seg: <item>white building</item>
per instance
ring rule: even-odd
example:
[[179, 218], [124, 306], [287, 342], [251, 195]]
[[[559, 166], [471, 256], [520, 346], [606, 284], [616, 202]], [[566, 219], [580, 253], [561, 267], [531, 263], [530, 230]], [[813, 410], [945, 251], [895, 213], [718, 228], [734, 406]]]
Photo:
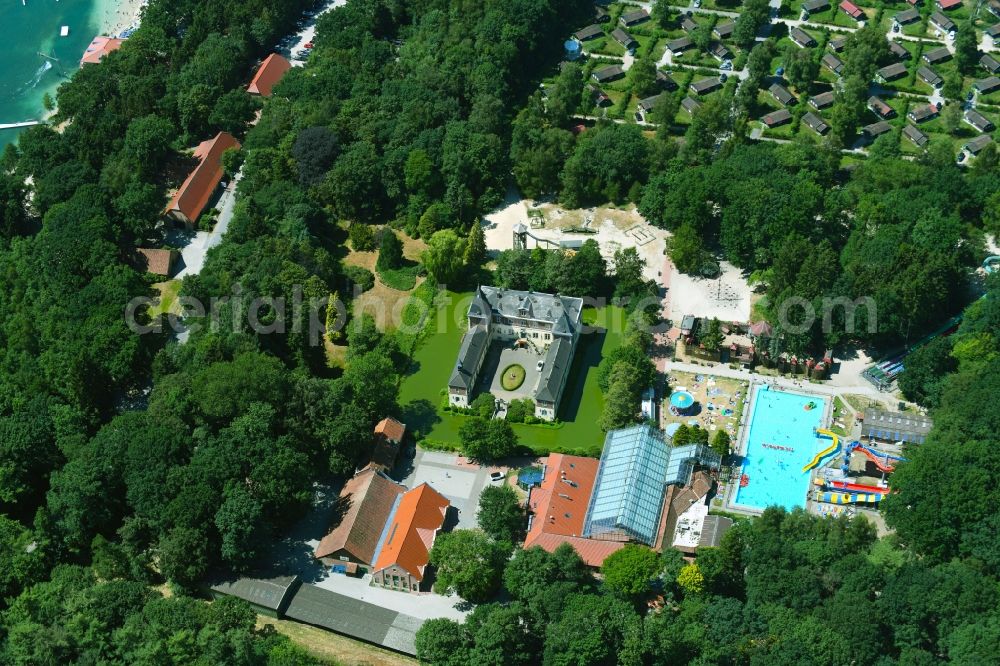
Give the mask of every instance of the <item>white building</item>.
[[468, 329], [462, 339], [457, 361], [448, 385], [450, 404], [465, 408], [472, 402], [487, 351], [493, 342], [522, 344], [540, 350], [542, 366], [534, 386], [526, 387], [525, 395], [534, 401], [536, 417], [547, 420], [555, 419], [572, 362], [581, 327], [582, 299], [564, 296], [483, 286], [478, 288], [468, 311]]

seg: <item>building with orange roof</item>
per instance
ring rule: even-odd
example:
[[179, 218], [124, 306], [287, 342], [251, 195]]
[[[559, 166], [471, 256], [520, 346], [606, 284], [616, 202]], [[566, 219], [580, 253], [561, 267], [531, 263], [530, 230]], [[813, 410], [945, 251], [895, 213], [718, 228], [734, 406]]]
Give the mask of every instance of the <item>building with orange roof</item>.
[[406, 431], [406, 425], [391, 417], [386, 417], [377, 424], [374, 430], [374, 443], [368, 467], [385, 471], [390, 471], [393, 467]]
[[531, 489], [528, 496], [529, 523], [524, 548], [538, 546], [551, 553], [561, 544], [568, 543], [575, 549], [587, 565], [595, 568], [600, 567], [607, 557], [624, 546], [624, 542], [592, 540], [582, 537], [587, 509], [598, 472], [599, 461], [591, 458], [552, 453], [545, 464], [541, 484]]
[[233, 136], [225, 132], [220, 132], [214, 138], [201, 142], [192, 155], [200, 161], [174, 194], [165, 210], [165, 215], [188, 227], [193, 227], [211, 198], [224, 175], [222, 155], [228, 148], [241, 149], [241, 144]]
[[81, 66], [89, 64], [97, 64], [108, 54], [119, 49], [126, 40], [100, 35], [95, 37], [85, 50], [80, 62]]
[[155, 275], [167, 276], [168, 278], [171, 273], [178, 254], [177, 250], [166, 249], [144, 248], [137, 248], [134, 263], [138, 269]]
[[261, 63], [248, 87], [248, 93], [268, 97], [272, 95], [273, 86], [277, 84], [291, 67], [291, 63], [278, 53], [272, 53]]
[[314, 557], [331, 566], [336, 566], [343, 563], [352, 563], [367, 572], [374, 561], [380, 537], [397, 501], [406, 489], [376, 470], [370, 469], [361, 472], [346, 482], [334, 509], [340, 520], [320, 542], [314, 552]]
[[401, 495], [396, 502], [379, 538], [373, 566], [373, 584], [404, 591], [419, 591], [429, 559], [429, 552], [444, 523], [450, 502], [425, 482]]

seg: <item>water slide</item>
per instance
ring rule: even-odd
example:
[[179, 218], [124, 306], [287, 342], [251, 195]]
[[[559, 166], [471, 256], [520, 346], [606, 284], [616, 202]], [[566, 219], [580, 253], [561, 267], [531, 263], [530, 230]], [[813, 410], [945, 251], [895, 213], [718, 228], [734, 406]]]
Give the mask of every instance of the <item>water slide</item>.
[[993, 256], [989, 256], [983, 263], [983, 269], [988, 273], [992, 273], [1000, 270], [1000, 256], [995, 255]]
[[876, 451], [857, 442], [852, 442], [847, 449], [848, 454], [857, 448], [863, 455], [873, 462], [880, 471], [886, 473], [894, 472], [895, 464], [906, 460], [904, 458]]
[[820, 429], [816, 431], [818, 436], [826, 436], [832, 438], [832, 443], [830, 447], [819, 452], [807, 465], [803, 467], [803, 472], [808, 472], [819, 464], [823, 458], [834, 453], [838, 450], [840, 445], [838, 436], [830, 430]]
[[827, 482], [827, 485], [840, 490], [861, 493], [867, 493], [882, 494], [886, 492], [885, 488], [860, 484], [856, 484], [845, 481], [832, 480]]

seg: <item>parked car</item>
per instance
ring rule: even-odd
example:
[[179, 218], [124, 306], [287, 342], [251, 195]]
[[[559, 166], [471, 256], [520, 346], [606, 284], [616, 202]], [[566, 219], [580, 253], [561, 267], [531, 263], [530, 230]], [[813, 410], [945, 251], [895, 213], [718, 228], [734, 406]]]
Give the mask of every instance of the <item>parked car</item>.
[[496, 471], [490, 474], [490, 478], [491, 482], [497, 482], [502, 480], [506, 477], [502, 472]]

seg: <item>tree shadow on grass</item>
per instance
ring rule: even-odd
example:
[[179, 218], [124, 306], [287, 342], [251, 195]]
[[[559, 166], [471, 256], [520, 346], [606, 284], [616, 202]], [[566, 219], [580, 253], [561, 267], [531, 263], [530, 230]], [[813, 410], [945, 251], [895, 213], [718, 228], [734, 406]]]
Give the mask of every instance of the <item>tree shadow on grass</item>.
[[417, 433], [424, 435], [430, 432], [441, 420], [434, 403], [433, 405], [430, 400], [424, 399], [417, 399], [402, 406], [400, 411], [401, 421], [406, 424], [410, 432]]
[[[591, 332], [581, 335], [579, 340], [578, 347], [569, 375], [559, 409], [560, 417], [563, 421], [575, 421], [579, 415], [578, 413], [582, 404], [588, 373], [596, 370], [602, 358], [602, 351], [607, 334], [607, 329], [595, 329]], [[589, 415], [595, 419], [597, 415]]]

